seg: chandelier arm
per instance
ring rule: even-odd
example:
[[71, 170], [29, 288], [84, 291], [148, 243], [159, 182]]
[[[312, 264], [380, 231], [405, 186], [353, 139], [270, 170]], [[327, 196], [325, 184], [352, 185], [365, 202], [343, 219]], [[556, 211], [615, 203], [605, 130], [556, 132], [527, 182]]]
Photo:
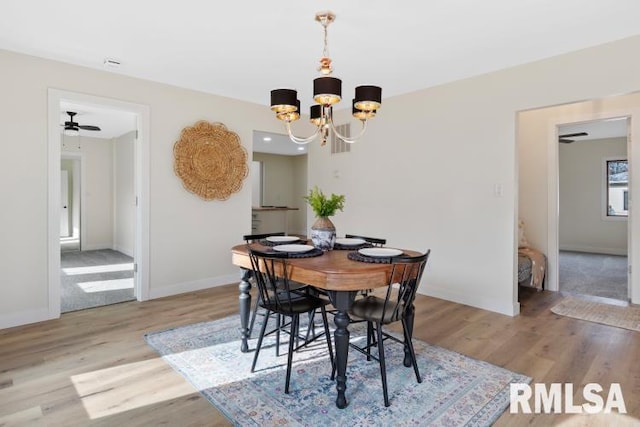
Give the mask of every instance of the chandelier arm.
[[321, 127], [317, 127], [315, 132], [310, 136], [306, 138], [301, 138], [294, 135], [291, 128], [291, 123], [287, 121], [284, 123], [290, 140], [297, 144], [303, 145], [308, 143], [316, 139], [320, 133]]
[[333, 122], [333, 120], [329, 120], [330, 125], [333, 132], [338, 138], [347, 143], [353, 143], [360, 139], [364, 134], [366, 130], [367, 124], [367, 120], [360, 120], [362, 127], [360, 131], [357, 136], [351, 137], [347, 137], [340, 134], [337, 130]]

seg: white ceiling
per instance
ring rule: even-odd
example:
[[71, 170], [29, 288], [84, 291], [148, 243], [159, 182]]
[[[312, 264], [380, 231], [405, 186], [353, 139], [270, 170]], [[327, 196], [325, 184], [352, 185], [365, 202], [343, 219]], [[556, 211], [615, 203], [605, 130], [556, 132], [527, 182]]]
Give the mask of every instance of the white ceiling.
[[308, 153], [308, 147], [305, 145], [300, 145], [292, 142], [287, 135], [271, 133], [260, 131], [253, 131], [253, 151], [255, 152], [276, 154], [285, 155], [303, 155]]
[[311, 103], [312, 82], [322, 50], [322, 27], [314, 20], [315, 12], [331, 9], [338, 17], [329, 28], [329, 52], [333, 60], [336, 77], [342, 78], [344, 99], [351, 99], [356, 84], [376, 84], [383, 88], [383, 109], [384, 98], [640, 34], [640, 0], [443, 0], [402, 3], [380, 0], [281, 0], [274, 2], [261, 0], [222, 2], [191, 0], [159, 2], [154, 0], [114, 0], [98, 2], [78, 0], [22, 0], [3, 3], [0, 7], [0, 48], [104, 70], [104, 58], [114, 58], [122, 63], [121, 68], [109, 71], [267, 105], [271, 88], [297, 88], [305, 113]]

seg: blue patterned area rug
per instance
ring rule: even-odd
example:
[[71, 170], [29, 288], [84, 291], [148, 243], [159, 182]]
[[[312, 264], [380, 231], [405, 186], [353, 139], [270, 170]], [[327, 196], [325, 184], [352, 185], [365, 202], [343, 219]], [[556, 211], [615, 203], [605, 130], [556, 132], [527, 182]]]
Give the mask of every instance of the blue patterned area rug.
[[[275, 357], [275, 338], [265, 338], [254, 374], [249, 373], [254, 352], [240, 353], [239, 319], [237, 315], [218, 320], [189, 325], [145, 335], [147, 343], [154, 349], [235, 425], [342, 426], [397, 426], [401, 425], [460, 426], [486, 426], [495, 421], [509, 405], [509, 384], [513, 382], [530, 382], [530, 378], [484, 362], [414, 339], [419, 369], [424, 382], [417, 384], [413, 370], [402, 365], [404, 354], [402, 345], [388, 341], [385, 347], [390, 407], [384, 407], [379, 367], [375, 359], [368, 362], [364, 356], [352, 349], [349, 353], [347, 391], [348, 408], [340, 410], [335, 407], [335, 382], [330, 380], [331, 368], [324, 338], [320, 338], [294, 354], [289, 396], [284, 393], [286, 355]], [[352, 341], [365, 340], [364, 328], [354, 325], [350, 327]], [[287, 349], [285, 336], [281, 340], [282, 353]], [[250, 350], [255, 348], [256, 338], [249, 341]]]

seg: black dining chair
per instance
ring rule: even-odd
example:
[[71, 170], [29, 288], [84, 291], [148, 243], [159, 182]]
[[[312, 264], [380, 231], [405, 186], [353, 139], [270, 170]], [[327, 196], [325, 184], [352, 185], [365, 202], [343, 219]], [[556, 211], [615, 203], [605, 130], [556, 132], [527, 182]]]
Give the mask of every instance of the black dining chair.
[[[264, 337], [272, 333], [286, 332], [289, 336], [287, 367], [285, 386], [285, 393], [289, 393], [292, 360], [294, 351], [305, 346], [323, 335], [318, 335], [311, 339], [305, 339], [301, 345], [295, 347], [293, 343], [299, 341], [300, 314], [311, 314], [320, 308], [324, 327], [324, 334], [326, 338], [332, 373], [334, 368], [334, 356], [325, 307], [327, 302], [313, 295], [296, 292], [291, 288], [289, 263], [287, 262], [288, 252], [265, 252], [249, 248], [249, 253], [254, 276], [260, 296], [258, 300], [260, 306], [266, 310], [266, 315], [264, 316], [250, 372], [254, 372]], [[267, 334], [266, 331], [270, 316], [275, 313], [278, 317], [274, 329]], [[290, 318], [290, 323], [280, 322], [280, 316]]]
[[347, 238], [358, 238], [364, 240], [368, 243], [371, 243], [373, 246], [380, 247], [384, 246], [386, 243], [386, 239], [371, 237], [349, 234], [345, 234], [346, 239]]
[[[369, 295], [354, 302], [350, 312], [356, 319], [360, 319], [367, 322], [367, 341], [366, 346], [360, 346], [351, 342], [351, 347], [366, 355], [368, 360], [373, 358], [379, 361], [385, 407], [390, 405], [387, 388], [386, 367], [384, 348], [384, 341], [390, 339], [404, 345], [408, 351], [418, 384], [422, 382], [418, 368], [412, 340], [412, 334], [407, 321], [407, 311], [413, 304], [417, 290], [429, 256], [430, 249], [425, 254], [412, 257], [399, 257], [392, 260], [392, 271], [389, 277], [389, 285], [384, 289], [384, 296]], [[382, 327], [400, 321], [403, 325], [403, 339], [401, 340], [383, 331]], [[371, 348], [377, 346], [378, 352], [377, 357], [371, 354]]]
[[[243, 239], [247, 245], [258, 242], [272, 236], [283, 236], [286, 234], [283, 232], [273, 232], [269, 233], [255, 234], [244, 235]], [[257, 300], [253, 307], [249, 327], [248, 332], [248, 336], [251, 337], [255, 321], [256, 315], [258, 314], [259, 304]], [[259, 293], [258, 296], [259, 299]]]

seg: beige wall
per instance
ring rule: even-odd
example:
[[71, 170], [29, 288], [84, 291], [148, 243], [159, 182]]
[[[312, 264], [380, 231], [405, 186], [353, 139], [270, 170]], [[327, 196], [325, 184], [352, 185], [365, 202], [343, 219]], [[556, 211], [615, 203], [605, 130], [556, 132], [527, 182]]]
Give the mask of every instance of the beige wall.
[[603, 164], [605, 160], [614, 157], [621, 159], [627, 159], [627, 141], [625, 137], [593, 140], [579, 141], [569, 144], [559, 144], [559, 249], [623, 255], [627, 255], [627, 219], [603, 219], [603, 210], [604, 170]]
[[[640, 90], [640, 36], [621, 41], [384, 100], [383, 105], [364, 138], [355, 144], [349, 156], [330, 156], [328, 148], [310, 143], [308, 186], [318, 185], [325, 191], [346, 194], [346, 209], [333, 218], [338, 230], [387, 237], [390, 246], [433, 250], [420, 292], [511, 315], [519, 311], [515, 281], [518, 186], [516, 118], [519, 111]], [[3, 282], [13, 285], [0, 287], [0, 326], [45, 316], [47, 304], [47, 88], [56, 88], [148, 105], [151, 111], [150, 172], [150, 294], [155, 297], [229, 281], [239, 274], [230, 261], [229, 249], [250, 227], [250, 184], [225, 202], [204, 202], [183, 189], [172, 168], [172, 148], [182, 128], [200, 119], [223, 122], [238, 134], [250, 153], [253, 129], [279, 132], [280, 126], [266, 106], [251, 104], [118, 75], [0, 51], [0, 65], [4, 75], [0, 82], [0, 142], [12, 148], [12, 156], [2, 156], [0, 188], [5, 203], [14, 208], [0, 211], [0, 222], [12, 225], [5, 228], [5, 244], [0, 248]], [[546, 180], [539, 180], [527, 194], [532, 197], [519, 208], [547, 211], [546, 203], [536, 206], [534, 201], [547, 195]], [[534, 164], [525, 176], [546, 176], [546, 162]], [[528, 146], [532, 164], [544, 159], [547, 151]], [[546, 228], [533, 220], [535, 232], [543, 235]], [[529, 184], [537, 178], [524, 178]]]
[[183, 128], [201, 120], [223, 123], [238, 134], [242, 143], [250, 154], [253, 129], [276, 132], [282, 126], [264, 106], [239, 101], [127, 77], [114, 73], [85, 68], [0, 50], [0, 94], [0, 144], [13, 147], [11, 156], [2, 156], [0, 188], [4, 203], [14, 208], [2, 210], [0, 220], [4, 224], [11, 224], [3, 232], [4, 245], [0, 248], [2, 282], [11, 286], [0, 286], [0, 328], [43, 319], [49, 317], [47, 264], [48, 130], [48, 89], [53, 88], [129, 102], [148, 106], [150, 111], [149, 232], [149, 293], [152, 298], [231, 282], [239, 278], [238, 269], [231, 264], [229, 250], [250, 228], [250, 185], [246, 182], [240, 191], [225, 201], [206, 202], [185, 190], [173, 170], [173, 147]]
[[[344, 230], [386, 237], [390, 246], [424, 249], [431, 248], [432, 253], [420, 292], [475, 306], [508, 314], [518, 312], [515, 272], [518, 177], [516, 143], [516, 119], [518, 111], [539, 107], [632, 92], [640, 89], [640, 56], [634, 54], [640, 47], [640, 36], [621, 41], [392, 98], [385, 98], [377, 116], [371, 123], [365, 137], [353, 145], [349, 156], [332, 156], [316, 144], [310, 147], [309, 186], [319, 185], [323, 190], [346, 194], [346, 209], [333, 219], [339, 233]], [[543, 188], [539, 197], [546, 198], [546, 151], [526, 159], [532, 162], [529, 172]], [[540, 206], [546, 212], [546, 202]]]

